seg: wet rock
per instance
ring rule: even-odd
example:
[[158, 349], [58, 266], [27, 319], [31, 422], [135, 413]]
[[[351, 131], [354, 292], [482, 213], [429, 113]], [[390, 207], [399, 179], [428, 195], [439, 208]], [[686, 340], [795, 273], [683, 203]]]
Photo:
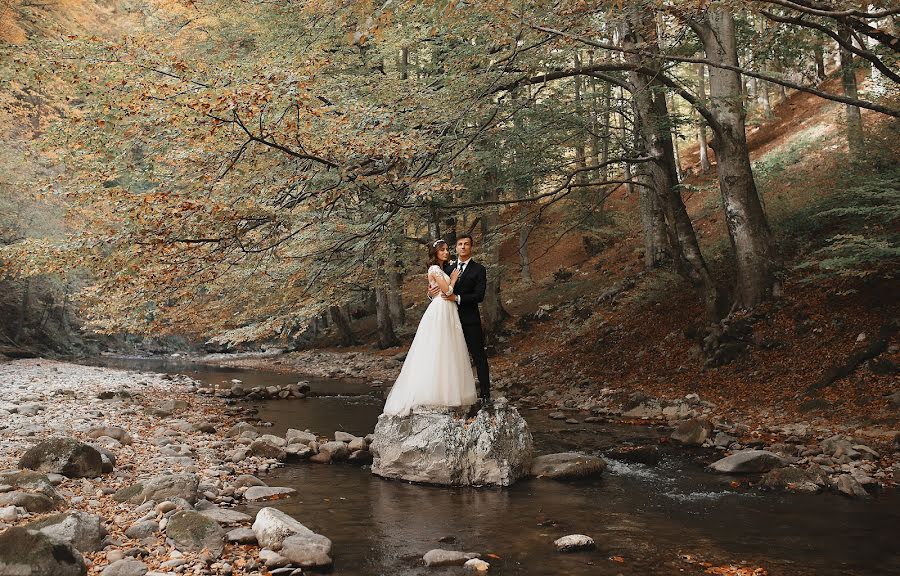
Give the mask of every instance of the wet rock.
[[159, 529], [159, 524], [152, 520], [146, 520], [148, 521], [139, 522], [129, 527], [125, 532], [125, 537], [136, 539], [141, 539], [154, 535]]
[[364, 450], [368, 449], [368, 443], [364, 438], [358, 437], [351, 440], [348, 444], [348, 449], [353, 452], [360, 450]]
[[565, 420], [566, 416], [564, 412], [562, 412], [556, 411], [558, 412], [553, 412], [547, 415], [550, 419], [559, 420]]
[[793, 467], [785, 467], [772, 470], [764, 475], [760, 482], [760, 488], [764, 490], [815, 493], [820, 490], [820, 486], [817, 484], [813, 475], [802, 469]]
[[160, 475], [119, 490], [112, 495], [113, 499], [119, 502], [128, 502], [134, 504], [139, 504], [149, 500], [160, 501], [168, 499], [181, 498], [192, 505], [197, 501], [199, 480], [196, 474], [190, 473]]
[[445, 485], [489, 485], [508, 486], [529, 473], [533, 449], [533, 441], [525, 421], [505, 399], [501, 398], [494, 401], [490, 409], [481, 409], [471, 422], [467, 422], [463, 412], [450, 409], [416, 408], [407, 416], [381, 415], [379, 419], [370, 448], [373, 455], [372, 472], [382, 477]]
[[598, 457], [576, 452], [566, 452], [539, 456], [534, 459], [530, 471], [531, 475], [540, 478], [560, 480], [580, 479], [599, 475], [607, 468], [604, 460]]
[[860, 483], [850, 474], [842, 474], [835, 482], [834, 487], [838, 492], [852, 498], [867, 498], [869, 495]]
[[620, 446], [607, 451], [605, 455], [609, 458], [615, 460], [625, 462], [642, 464], [650, 466], [655, 466], [658, 464], [660, 457], [658, 446], [652, 445], [645, 445], [641, 446]]
[[588, 536], [580, 534], [573, 534], [571, 535], [564, 536], [554, 541], [557, 551], [562, 552], [574, 552], [593, 549], [596, 546], [594, 540]]
[[487, 572], [490, 568], [490, 564], [478, 558], [474, 558], [466, 561], [463, 565], [466, 571], [481, 573]]
[[283, 495], [294, 494], [297, 490], [287, 487], [251, 486], [244, 494], [244, 498], [249, 501], [262, 501], [276, 498]]
[[675, 441], [685, 445], [698, 446], [702, 445], [707, 439], [712, 429], [711, 425], [708, 421], [701, 419], [692, 419], [681, 422], [677, 427], [675, 431], [671, 434], [670, 438]]
[[762, 473], [780, 467], [784, 464], [783, 460], [775, 453], [763, 450], [745, 450], [731, 455], [721, 459], [711, 464], [709, 468], [716, 472], [726, 474], [735, 474]]
[[284, 539], [280, 553], [290, 560], [292, 564], [297, 565], [305, 569], [322, 569], [332, 566], [331, 550], [333, 544], [327, 537], [313, 532], [306, 528], [305, 531], [296, 533]]
[[147, 574], [149, 568], [142, 562], [132, 558], [126, 558], [114, 562], [106, 567], [101, 574], [101, 576], [143, 576]]
[[331, 454], [331, 459], [334, 461], [341, 461], [345, 460], [349, 457], [350, 451], [346, 443], [342, 441], [331, 441], [320, 445], [319, 450], [322, 452], [327, 452]]
[[61, 474], [68, 477], [96, 477], [101, 475], [103, 471], [103, 464], [100, 452], [89, 445], [70, 437], [53, 437], [39, 443], [28, 450], [20, 459], [19, 468], [36, 470], [40, 472]]
[[367, 465], [373, 463], [373, 457], [372, 453], [368, 450], [362, 449], [363, 450], [358, 450], [352, 453], [348, 459], [348, 462], [358, 465]]
[[299, 459], [304, 459], [309, 458], [314, 455], [313, 451], [308, 445], [296, 443], [285, 446], [285, 451], [288, 457], [291, 457]]
[[327, 451], [323, 450], [312, 456], [309, 459], [310, 462], [321, 464], [327, 464], [331, 463], [332, 459], [331, 453]]
[[230, 428], [226, 433], [226, 437], [236, 437], [240, 436], [245, 432], [251, 432], [256, 433], [256, 428], [248, 423], [244, 422], [239, 422]]
[[213, 557], [218, 558], [223, 551], [225, 533], [218, 523], [213, 520], [193, 511], [180, 511], [170, 517], [166, 527], [166, 536], [173, 541], [177, 550], [185, 552], [199, 552], [205, 550]]
[[53, 515], [38, 521], [27, 524], [25, 528], [29, 530], [36, 530], [54, 539], [69, 543], [80, 552], [90, 552], [102, 549], [101, 542], [106, 535], [106, 531], [102, 519], [98, 516], [80, 511], [73, 511], [65, 513]]
[[269, 548], [273, 550], [280, 550], [285, 539], [295, 534], [303, 534], [311, 531], [294, 518], [275, 508], [267, 507], [259, 510], [253, 524], [252, 529], [260, 546]]
[[282, 448], [287, 445], [287, 441], [283, 438], [270, 434], [264, 434], [259, 436], [257, 440], [264, 441], [271, 443], [277, 446]]
[[81, 554], [70, 544], [56, 540], [42, 533], [29, 531], [21, 527], [12, 527], [0, 534], [0, 574], [21, 576], [86, 576], [87, 568]]
[[434, 549], [427, 552], [423, 557], [425, 564], [430, 567], [453, 566], [463, 566], [468, 560], [480, 558], [480, 554], [472, 552], [465, 552], [440, 549]]
[[244, 544], [253, 545], [257, 544], [257, 536], [253, 529], [245, 527], [241, 527], [230, 530], [226, 534], [226, 541], [239, 544]]

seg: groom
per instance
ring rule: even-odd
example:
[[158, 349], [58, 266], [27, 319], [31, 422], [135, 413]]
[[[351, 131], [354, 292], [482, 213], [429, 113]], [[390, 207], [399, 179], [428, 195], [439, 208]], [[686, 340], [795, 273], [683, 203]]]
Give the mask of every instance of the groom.
[[[454, 288], [454, 295], [448, 296], [441, 295], [444, 299], [457, 301], [458, 312], [467, 348], [473, 359], [475, 365], [479, 383], [479, 395], [483, 404], [490, 402], [490, 383], [489, 370], [478, 304], [484, 300], [486, 288], [486, 268], [472, 259], [473, 240], [469, 234], [461, 234], [456, 241], [457, 262], [445, 264], [445, 271], [449, 276], [455, 270], [459, 269], [459, 276]], [[439, 294], [439, 289], [433, 289], [429, 291], [430, 298]]]

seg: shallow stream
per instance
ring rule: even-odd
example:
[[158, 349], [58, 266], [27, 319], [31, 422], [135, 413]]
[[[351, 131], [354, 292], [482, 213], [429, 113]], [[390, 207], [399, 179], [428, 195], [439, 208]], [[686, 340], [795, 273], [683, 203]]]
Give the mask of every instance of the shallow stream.
[[[525, 479], [509, 489], [448, 489], [379, 479], [367, 469], [341, 464], [291, 463], [262, 477], [269, 485], [296, 487], [299, 495], [279, 501], [274, 505], [334, 541], [335, 574], [360, 575], [462, 574], [462, 568], [426, 569], [420, 557], [433, 547], [481, 552], [490, 563], [492, 575], [632, 575], [705, 574], [706, 568], [697, 562], [764, 568], [771, 575], [865, 575], [900, 574], [900, 493], [889, 492], [867, 501], [850, 500], [834, 494], [806, 495], [767, 494], [729, 486], [731, 478], [709, 474], [702, 469], [716, 454], [664, 447], [659, 465], [623, 464], [609, 459], [610, 469], [597, 481], [569, 483]], [[305, 378], [319, 396], [305, 399], [257, 402], [258, 418], [272, 423], [271, 433], [282, 434], [289, 428], [307, 429], [330, 437], [336, 429], [362, 435], [372, 432], [383, 401], [369, 385]], [[650, 427], [603, 424], [566, 424], [548, 418], [546, 411], [525, 411], [539, 454], [573, 449], [598, 452], [628, 442], [639, 444], [655, 443], [663, 431]], [[184, 364], [103, 360], [106, 366], [182, 373], [217, 385], [235, 378], [250, 386], [296, 382], [297, 376]], [[565, 555], [554, 552], [554, 539], [573, 532], [590, 535], [598, 543], [596, 551]]]

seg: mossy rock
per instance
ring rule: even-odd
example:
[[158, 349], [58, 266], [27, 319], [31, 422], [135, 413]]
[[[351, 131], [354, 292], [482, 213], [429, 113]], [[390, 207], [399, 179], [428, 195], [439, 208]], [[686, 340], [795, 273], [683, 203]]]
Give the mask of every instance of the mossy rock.
[[46, 473], [57, 473], [69, 477], [96, 477], [101, 475], [103, 471], [103, 465], [101, 453], [93, 447], [76, 439], [67, 437], [52, 437], [33, 446], [24, 454], [19, 463], [19, 469], [30, 469]]
[[174, 542], [177, 549], [184, 552], [197, 552], [206, 550], [214, 557], [218, 558], [223, 552], [225, 532], [217, 522], [197, 512], [191, 511], [181, 511], [170, 517], [166, 529], [166, 536]]
[[120, 489], [113, 494], [112, 498], [118, 502], [125, 502], [133, 499], [139, 496], [143, 491], [144, 487], [143, 483], [135, 483], [133, 485]]

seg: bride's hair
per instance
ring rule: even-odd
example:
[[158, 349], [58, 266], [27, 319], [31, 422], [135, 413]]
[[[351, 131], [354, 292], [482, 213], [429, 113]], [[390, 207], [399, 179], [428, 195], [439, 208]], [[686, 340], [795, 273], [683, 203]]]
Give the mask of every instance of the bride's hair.
[[428, 265], [439, 265], [437, 257], [438, 251], [442, 248], [448, 246], [447, 242], [443, 240], [437, 240], [430, 245], [428, 255]]

